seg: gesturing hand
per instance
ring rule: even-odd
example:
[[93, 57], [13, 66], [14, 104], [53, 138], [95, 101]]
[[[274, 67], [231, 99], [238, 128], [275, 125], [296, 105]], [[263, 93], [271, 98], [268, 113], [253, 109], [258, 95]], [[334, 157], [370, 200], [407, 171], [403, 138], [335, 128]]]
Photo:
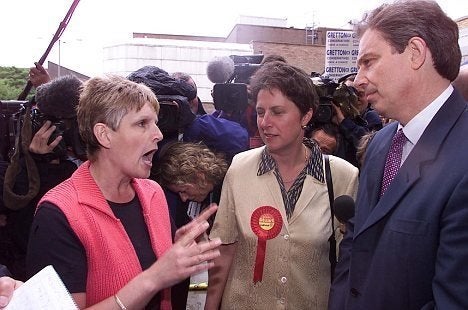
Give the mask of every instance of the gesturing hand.
[[218, 248], [221, 244], [221, 239], [217, 239], [206, 241], [196, 242], [197, 238], [205, 232], [209, 226], [207, 219], [217, 211], [217, 204], [212, 204], [207, 208], [198, 216], [188, 224], [180, 228], [176, 233], [175, 240], [175, 244], [150, 267], [151, 271], [149, 270], [160, 283], [161, 287], [169, 287], [189, 277], [194, 274], [204, 271], [214, 266], [213, 259], [221, 256]]

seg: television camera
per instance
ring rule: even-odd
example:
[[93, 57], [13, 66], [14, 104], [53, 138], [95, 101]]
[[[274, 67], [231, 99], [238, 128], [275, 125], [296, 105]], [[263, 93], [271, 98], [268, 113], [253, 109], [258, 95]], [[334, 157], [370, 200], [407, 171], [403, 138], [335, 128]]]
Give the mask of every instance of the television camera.
[[312, 127], [317, 127], [323, 124], [331, 123], [335, 113], [334, 105], [339, 107], [345, 117], [356, 119], [360, 117], [360, 113], [357, 107], [358, 99], [357, 91], [354, 87], [346, 85], [343, 81], [338, 83], [325, 76], [311, 78], [313, 81], [319, 96], [319, 105], [311, 121]]
[[207, 75], [211, 82], [215, 83], [212, 93], [215, 108], [230, 114], [240, 114], [246, 109], [249, 99], [247, 84], [249, 84], [250, 78], [261, 65], [264, 55], [232, 55], [228, 57], [222, 57], [216, 58], [208, 64], [207, 71]]

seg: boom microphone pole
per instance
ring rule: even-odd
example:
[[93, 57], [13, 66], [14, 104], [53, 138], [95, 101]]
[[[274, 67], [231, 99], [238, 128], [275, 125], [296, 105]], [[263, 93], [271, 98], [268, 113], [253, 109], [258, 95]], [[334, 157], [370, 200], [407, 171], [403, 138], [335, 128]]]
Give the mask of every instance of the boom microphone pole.
[[[60, 23], [58, 28], [54, 36], [48, 46], [45, 52], [42, 56], [38, 62], [38, 64], [43, 65], [54, 44], [57, 42], [63, 33], [69, 22], [73, 14], [73, 13], [79, 2], [79, 0], [74, 0], [65, 17], [61, 23]], [[32, 87], [32, 83], [28, 79], [28, 81], [25, 87], [21, 93], [18, 97], [18, 100], [25, 100], [29, 93]]]

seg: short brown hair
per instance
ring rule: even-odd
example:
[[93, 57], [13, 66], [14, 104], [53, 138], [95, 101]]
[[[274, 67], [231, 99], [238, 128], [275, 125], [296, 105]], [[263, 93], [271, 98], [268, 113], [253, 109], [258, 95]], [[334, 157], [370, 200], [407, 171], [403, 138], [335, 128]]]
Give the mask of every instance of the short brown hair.
[[121, 120], [131, 110], [139, 111], [146, 103], [150, 103], [156, 113], [159, 113], [159, 104], [154, 94], [147, 86], [130, 81], [120, 76], [114, 75], [107, 75], [109, 76], [96, 77], [89, 80], [84, 83], [77, 109], [77, 117], [80, 134], [86, 146], [88, 158], [92, 160], [97, 151], [100, 149], [100, 145], [94, 134], [93, 127], [98, 123], [102, 123], [107, 125], [114, 130], [118, 129]]
[[283, 62], [277, 61], [265, 63], [252, 77], [250, 83], [250, 89], [252, 94], [253, 102], [256, 103], [258, 94], [260, 90], [264, 89], [268, 90], [277, 89], [285, 96], [295, 104], [304, 116], [311, 109], [315, 112], [319, 99], [314, 85], [310, 77], [303, 70]]
[[461, 60], [461, 51], [458, 43], [459, 35], [459, 30], [457, 24], [444, 13], [440, 7], [435, 1], [421, 0], [404, 0], [389, 4], [384, 4], [364, 16], [363, 20], [357, 24], [355, 29], [359, 36], [362, 36], [366, 30], [371, 29], [379, 31], [384, 37], [398, 53], [402, 53], [408, 44], [409, 40], [413, 37], [419, 37], [423, 39], [427, 45], [432, 55], [434, 66], [438, 73], [443, 77], [452, 81], [457, 77]]

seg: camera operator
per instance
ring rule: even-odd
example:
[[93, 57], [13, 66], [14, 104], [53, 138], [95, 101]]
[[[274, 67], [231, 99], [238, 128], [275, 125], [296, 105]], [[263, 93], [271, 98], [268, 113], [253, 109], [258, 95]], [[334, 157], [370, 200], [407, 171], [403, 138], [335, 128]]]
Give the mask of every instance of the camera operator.
[[355, 117], [346, 117], [342, 110], [337, 105], [333, 105], [335, 114], [332, 121], [339, 126], [340, 131], [345, 142], [346, 152], [346, 159], [354, 165], [358, 167], [360, 166], [357, 159], [356, 154], [357, 148], [362, 137], [368, 133], [380, 130], [383, 126], [381, 119], [377, 112], [371, 108], [364, 94], [364, 90], [358, 86], [354, 86], [354, 81], [355, 74], [351, 76], [347, 76], [348, 80], [343, 81], [343, 76], [339, 81], [352, 88], [355, 92], [358, 98], [357, 102], [354, 106], [360, 114]]
[[29, 108], [23, 117], [23, 126], [20, 133], [22, 144], [15, 147], [17, 154], [13, 156], [5, 174], [3, 193], [5, 207], [4, 212], [7, 218], [5, 228], [6, 234], [11, 241], [9, 249], [2, 249], [10, 254], [11, 262], [7, 263], [14, 277], [21, 280], [25, 280], [25, 266], [24, 261], [26, 253], [29, 232], [37, 203], [46, 192], [70, 176], [85, 157], [85, 152], [80, 142], [76, 120], [76, 108], [79, 97], [79, 90], [82, 84], [75, 76], [63, 76], [38, 87], [35, 96], [36, 106], [28, 114]]
[[343, 157], [341, 151], [342, 142], [342, 138], [340, 134], [339, 129], [337, 125], [333, 123], [327, 123], [317, 127], [312, 130], [306, 130], [305, 136], [314, 140], [319, 146], [323, 154], [334, 155], [339, 157]]
[[[229, 161], [236, 154], [247, 149], [247, 132], [239, 123], [231, 119], [228, 114], [220, 113], [222, 111], [215, 111], [211, 114], [207, 114], [198, 96], [189, 101], [191, 111], [196, 115], [196, 119], [189, 125], [185, 129], [181, 140], [185, 142], [202, 142], [214, 151], [223, 153]], [[192, 77], [186, 73], [181, 72], [171, 73], [171, 76], [184, 81], [193, 86], [197, 92], [196, 84]]]
[[197, 94], [197, 86], [195, 82], [192, 77], [188, 74], [183, 72], [175, 72], [171, 74], [173, 78], [184, 81], [191, 85], [195, 90], [196, 94], [195, 98], [189, 101], [190, 108], [192, 112], [196, 115], [203, 115], [207, 114], [200, 99]]
[[337, 83], [324, 76], [316, 77], [313, 78], [314, 84], [320, 97], [320, 103], [316, 113], [310, 125], [311, 130], [319, 128], [326, 124], [332, 123], [338, 126], [340, 134], [339, 141], [337, 141], [339, 146], [334, 154], [359, 167], [356, 153], [361, 137], [368, 133], [381, 129], [383, 125], [379, 115], [371, 108], [366, 99], [363, 91], [352, 87], [354, 75], [346, 75], [339, 79]]
[[195, 114], [191, 110], [190, 102], [197, 97], [197, 92], [195, 87], [183, 79], [173, 78], [167, 71], [155, 66], [144, 66], [131, 73], [127, 78], [131, 81], [144, 84], [151, 89], [158, 99], [160, 106], [158, 125], [165, 139], [159, 144], [161, 148], [165, 144], [171, 141], [177, 141], [181, 140], [185, 130], [196, 118]]
[[251, 76], [264, 64], [269, 62], [278, 61], [287, 63], [283, 56], [273, 54], [265, 57], [262, 53], [257, 55], [234, 55], [222, 57], [217, 57], [208, 64], [207, 73], [209, 80], [215, 84], [212, 93], [216, 110], [215, 115], [234, 121], [246, 129], [248, 134], [248, 148], [262, 147], [263, 143], [259, 135], [256, 121], [256, 111], [250, 95], [249, 85]]

